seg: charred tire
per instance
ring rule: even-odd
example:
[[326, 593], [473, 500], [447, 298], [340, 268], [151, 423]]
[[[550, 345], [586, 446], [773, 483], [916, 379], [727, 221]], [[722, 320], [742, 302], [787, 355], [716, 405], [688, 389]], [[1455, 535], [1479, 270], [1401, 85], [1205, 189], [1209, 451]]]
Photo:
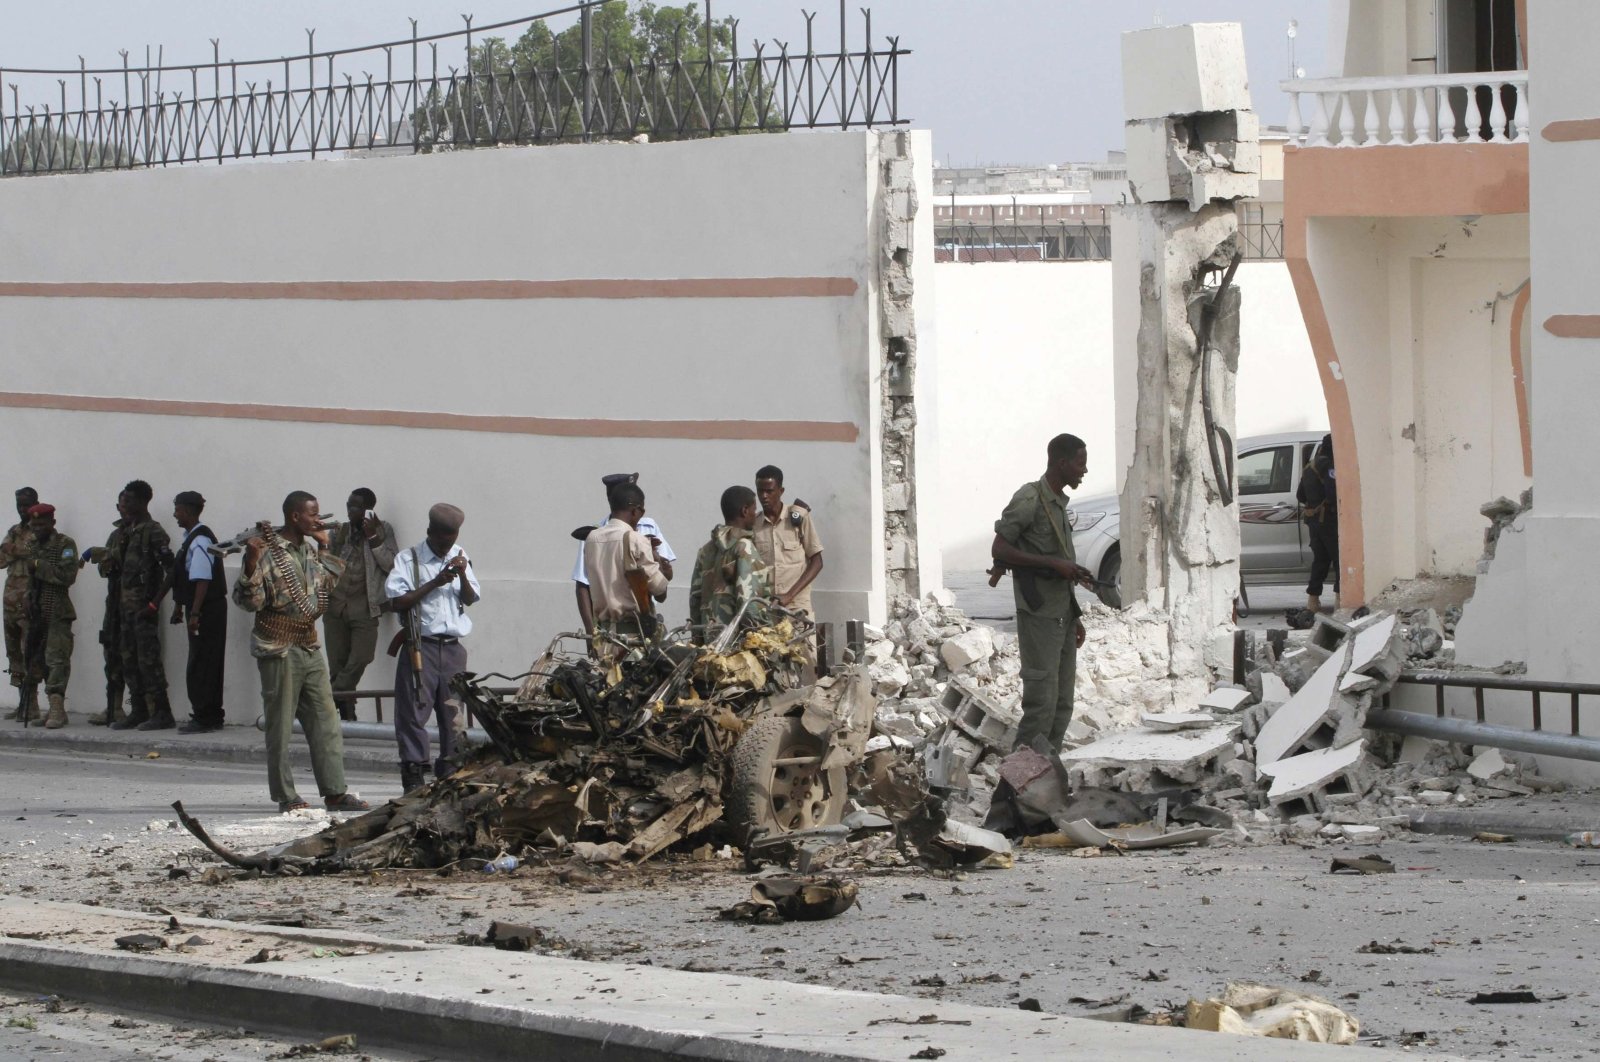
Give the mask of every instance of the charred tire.
[[1102, 562], [1097, 578], [1104, 586], [1094, 591], [1103, 604], [1114, 609], [1122, 609], [1121, 582], [1121, 567], [1120, 546], [1113, 546]]
[[820, 758], [827, 750], [824, 741], [806, 731], [797, 717], [771, 717], [759, 720], [747, 729], [734, 748], [732, 775], [726, 810], [727, 817], [741, 841], [753, 831], [777, 834], [840, 822], [847, 796], [845, 768], [837, 767], [824, 771], [816, 764], [795, 764], [778, 762], [803, 757]]

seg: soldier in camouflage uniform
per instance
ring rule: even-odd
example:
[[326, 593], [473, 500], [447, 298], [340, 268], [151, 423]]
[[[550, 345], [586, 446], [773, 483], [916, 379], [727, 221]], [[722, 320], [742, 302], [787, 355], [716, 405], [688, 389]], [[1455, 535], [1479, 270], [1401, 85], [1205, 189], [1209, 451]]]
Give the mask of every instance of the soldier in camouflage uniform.
[[44, 683], [49, 705], [45, 725], [47, 729], [58, 729], [68, 724], [64, 699], [70, 672], [75, 614], [68, 592], [78, 573], [79, 561], [76, 542], [56, 530], [54, 506], [37, 503], [28, 510], [30, 529], [34, 542], [30, 561], [30, 582], [26, 644], [29, 687]]
[[121, 658], [120, 633], [120, 565], [123, 548], [123, 529], [126, 523], [123, 492], [119, 492], [116, 503], [117, 519], [104, 547], [87, 549], [81, 554], [80, 564], [95, 563], [100, 576], [108, 581], [102, 624], [98, 637], [102, 650], [106, 683], [106, 711], [88, 716], [90, 725], [109, 725], [125, 719], [123, 708], [124, 681]]
[[33, 539], [27, 525], [26, 510], [38, 502], [38, 492], [29, 486], [15, 491], [16, 507], [20, 521], [8, 530], [0, 544], [0, 562], [7, 570], [3, 599], [4, 638], [11, 685], [19, 690], [19, 706], [5, 716], [9, 720], [24, 719], [24, 711], [36, 718], [38, 711], [36, 690], [26, 690], [26, 663], [24, 657], [24, 631], [28, 586], [27, 561], [31, 553]]
[[710, 540], [698, 553], [691, 580], [689, 622], [704, 635], [731, 622], [745, 604], [751, 603], [747, 614], [760, 624], [767, 621], [763, 602], [772, 596], [771, 572], [760, 555], [753, 533], [759, 510], [756, 493], [747, 486], [733, 486], [724, 491], [720, 502], [725, 523], [713, 529]]
[[111, 724], [113, 729], [159, 730], [176, 727], [168, 699], [168, 686], [163, 664], [157, 604], [163, 592], [173, 558], [168, 533], [150, 515], [148, 505], [154, 494], [148, 483], [135, 479], [124, 488], [125, 521], [118, 575], [120, 594], [119, 632], [123, 674], [128, 694], [128, 711], [124, 720]]

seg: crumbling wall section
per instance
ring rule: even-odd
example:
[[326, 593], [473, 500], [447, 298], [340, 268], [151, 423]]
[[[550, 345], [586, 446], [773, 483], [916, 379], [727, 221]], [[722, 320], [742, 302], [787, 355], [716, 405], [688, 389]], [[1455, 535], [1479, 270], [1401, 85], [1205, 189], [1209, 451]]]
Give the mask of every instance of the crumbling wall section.
[[910, 133], [892, 132], [880, 135], [880, 249], [876, 264], [879, 298], [881, 359], [880, 390], [880, 434], [885, 580], [888, 601], [904, 596], [916, 599], [921, 595], [917, 538], [916, 447], [917, 411], [915, 397], [917, 342], [912, 268], [916, 214], [919, 206]]

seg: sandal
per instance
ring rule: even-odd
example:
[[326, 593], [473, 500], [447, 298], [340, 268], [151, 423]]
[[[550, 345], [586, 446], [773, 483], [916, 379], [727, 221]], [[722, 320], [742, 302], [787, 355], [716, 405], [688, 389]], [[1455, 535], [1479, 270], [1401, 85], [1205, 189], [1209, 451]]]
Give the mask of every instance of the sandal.
[[327, 810], [332, 811], [361, 811], [370, 809], [370, 805], [356, 796], [347, 792], [337, 796], [325, 798], [324, 803]]
[[310, 805], [305, 801], [301, 799], [295, 799], [278, 802], [278, 810], [282, 814], [309, 808]]

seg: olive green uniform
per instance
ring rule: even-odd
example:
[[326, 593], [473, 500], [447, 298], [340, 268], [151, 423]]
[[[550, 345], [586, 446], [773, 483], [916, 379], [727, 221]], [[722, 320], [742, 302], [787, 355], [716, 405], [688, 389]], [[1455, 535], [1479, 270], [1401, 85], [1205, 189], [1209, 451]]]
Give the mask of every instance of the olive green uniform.
[[27, 668], [24, 656], [24, 628], [26, 617], [29, 582], [28, 560], [32, 553], [34, 538], [26, 523], [19, 523], [11, 527], [0, 542], [0, 564], [6, 568], [3, 602], [4, 639], [11, 685], [18, 688], [25, 684]]
[[73, 639], [72, 625], [76, 617], [68, 591], [78, 574], [78, 551], [74, 539], [53, 531], [42, 543], [36, 540], [30, 562], [30, 581], [27, 644], [28, 652], [28, 683], [44, 685], [47, 695], [65, 695], [69, 678]]
[[170, 709], [157, 612], [149, 606], [158, 599], [168, 578], [172, 559], [169, 534], [152, 518], [125, 525], [122, 531], [122, 549], [118, 560], [119, 612], [119, 641], [123, 674], [128, 694], [128, 721], [137, 725], [149, 718], [170, 718]]
[[108, 582], [102, 623], [98, 637], [102, 650], [107, 696], [107, 722], [115, 721], [114, 717], [120, 714], [124, 689], [120, 636], [120, 580], [119, 576], [123, 545], [122, 540], [124, 521], [118, 518], [103, 550], [92, 551], [98, 573]]
[[[728, 525], [720, 525], [713, 529], [710, 539], [697, 555], [691, 579], [689, 610], [690, 624], [698, 628], [713, 625], [725, 627], [746, 603], [764, 600], [772, 596], [771, 572], [762, 559], [752, 532]], [[756, 622], [765, 622], [765, 616], [757, 615]]]
[[[1016, 747], [1027, 747], [1041, 735], [1059, 752], [1072, 716], [1076, 661], [1076, 626], [1081, 614], [1072, 583], [1051, 574], [1034, 576], [1040, 603], [1030, 607], [1017, 577], [1013, 577], [1023, 684], [1022, 715]], [[1018, 489], [995, 525], [996, 534], [1021, 551], [1076, 563], [1067, 513], [1068, 498], [1041, 479]]]

